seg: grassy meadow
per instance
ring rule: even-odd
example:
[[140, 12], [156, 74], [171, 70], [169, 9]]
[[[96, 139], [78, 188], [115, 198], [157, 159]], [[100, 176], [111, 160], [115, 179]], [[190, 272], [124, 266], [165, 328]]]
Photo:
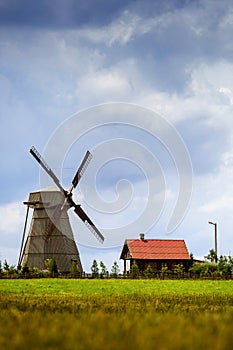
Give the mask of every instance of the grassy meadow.
[[100, 280], [56, 279], [8, 280], [0, 279], [0, 348], [21, 350], [26, 348], [37, 349], [45, 348], [50, 349], [120, 349], [166, 349], [230, 349], [233, 345], [233, 281], [191, 280], [122, 280], [118, 279]]

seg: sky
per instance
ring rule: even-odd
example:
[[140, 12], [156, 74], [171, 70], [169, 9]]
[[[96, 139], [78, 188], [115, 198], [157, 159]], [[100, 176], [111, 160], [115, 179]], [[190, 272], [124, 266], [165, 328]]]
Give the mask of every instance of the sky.
[[[50, 181], [40, 172], [38, 165], [29, 153], [32, 144], [43, 154], [53, 170], [61, 176], [62, 182], [67, 189], [87, 148], [92, 152], [93, 158], [74, 195], [106, 237], [106, 244], [102, 246], [92, 238], [80, 220], [70, 213], [71, 221], [84, 269], [88, 271], [94, 259], [104, 261], [109, 270], [115, 260], [121, 265], [119, 258], [125, 238], [138, 238], [140, 232], [145, 232], [147, 238], [184, 239], [190, 252], [197, 258], [203, 258], [214, 246], [214, 228], [208, 221], [216, 222], [218, 229], [218, 253], [224, 255], [233, 254], [232, 216], [233, 200], [233, 56], [233, 2], [228, 0], [219, 1], [211, 0], [195, 1], [181, 0], [95, 1], [55, 0], [51, 2], [43, 0], [35, 2], [28, 0], [0, 0], [0, 121], [1, 129], [0, 144], [1, 166], [0, 227], [0, 260], [17, 265], [26, 211], [23, 201], [27, 200], [29, 193], [37, 190]], [[172, 225], [171, 218], [178, 199], [182, 199], [179, 209], [175, 214]], [[173, 230], [168, 232], [169, 221]]]

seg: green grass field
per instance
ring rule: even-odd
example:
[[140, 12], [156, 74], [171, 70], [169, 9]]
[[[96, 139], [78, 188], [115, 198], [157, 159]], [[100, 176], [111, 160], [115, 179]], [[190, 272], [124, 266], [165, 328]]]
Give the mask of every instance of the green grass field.
[[198, 349], [231, 349], [233, 345], [233, 281], [171, 280], [95, 280], [57, 279], [7, 280], [0, 279], [0, 349], [7, 349], [72, 349], [130, 349]]
[[20, 279], [17, 280], [13, 279], [0, 280], [0, 293], [27, 294], [32, 294], [41, 295], [50, 294], [90, 295], [127, 295], [131, 294], [144, 295], [196, 295], [203, 295], [207, 296], [216, 295], [230, 296], [233, 292], [233, 280], [148, 280], [144, 279], [139, 280], [121, 279], [123, 280], [113, 279], [66, 279], [30, 279], [26, 280]]

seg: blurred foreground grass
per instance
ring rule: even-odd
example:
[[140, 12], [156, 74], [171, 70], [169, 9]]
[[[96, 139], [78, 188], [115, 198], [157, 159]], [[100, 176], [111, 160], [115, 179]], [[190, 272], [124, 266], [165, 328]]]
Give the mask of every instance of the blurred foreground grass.
[[128, 349], [156, 349], [160, 350], [201, 349], [231, 349], [233, 345], [233, 281], [189, 281], [194, 283], [183, 283], [187, 281], [124, 281], [118, 280], [106, 281], [86, 280], [82, 281], [74, 280], [48, 280], [35, 281], [27, 280], [15, 284], [0, 280], [0, 349], [8, 349], [17, 350], [26, 349], [73, 349], [97, 349], [123, 350]]
[[23, 349], [54, 349], [72, 350], [77, 349], [84, 350], [91, 349], [95, 350], [110, 349], [115, 350], [142, 349], [146, 350], [151, 349], [178, 349], [193, 349], [197, 350], [204, 349], [215, 349], [217, 350], [232, 349], [233, 341], [233, 334], [232, 329], [233, 317], [232, 313], [217, 314], [209, 313], [191, 315], [162, 313], [151, 313], [141, 314], [132, 312], [119, 314], [107, 314], [102, 311], [89, 314], [70, 314], [69, 312], [57, 313], [48, 313], [39, 311], [31, 312], [22, 312], [16, 309], [12, 309], [7, 312], [1, 312], [0, 348], [5, 350], [10, 349], [20, 350]]

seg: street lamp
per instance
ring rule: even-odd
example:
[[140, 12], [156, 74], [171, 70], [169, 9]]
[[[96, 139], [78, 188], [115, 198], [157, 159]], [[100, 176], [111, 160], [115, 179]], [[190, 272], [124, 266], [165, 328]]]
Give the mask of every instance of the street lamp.
[[212, 225], [214, 225], [214, 229], [215, 241], [215, 256], [216, 254], [215, 260], [217, 263], [217, 223], [216, 223], [209, 221], [208, 223]]

